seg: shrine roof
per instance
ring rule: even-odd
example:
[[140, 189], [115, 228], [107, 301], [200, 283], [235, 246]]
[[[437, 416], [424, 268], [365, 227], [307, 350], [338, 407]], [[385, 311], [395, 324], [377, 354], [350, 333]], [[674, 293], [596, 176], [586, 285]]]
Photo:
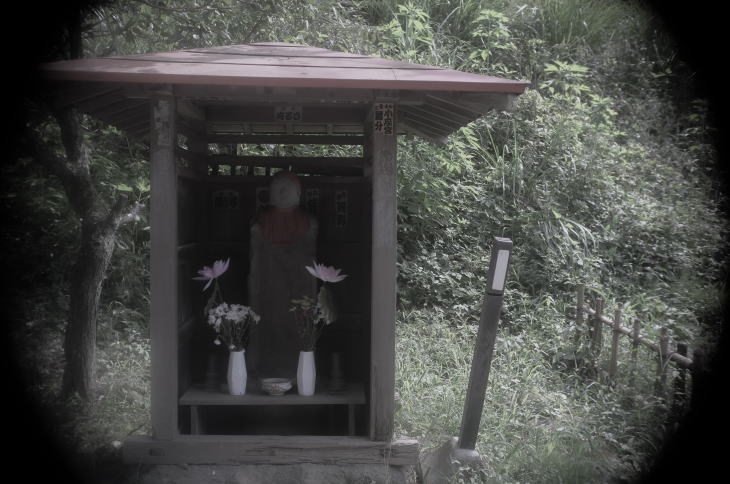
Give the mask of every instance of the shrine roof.
[[142, 99], [144, 95], [130, 91], [130, 87], [157, 85], [171, 86], [178, 97], [186, 98], [202, 106], [224, 101], [282, 102], [288, 96], [292, 102], [299, 98], [320, 103], [359, 103], [376, 92], [397, 97], [402, 106], [416, 106], [405, 123], [406, 130], [430, 138], [441, 138], [489, 110], [509, 108], [512, 99], [523, 92], [530, 83], [436, 67], [294, 44], [280, 43], [256, 43], [252, 44], [187, 49], [173, 52], [80, 59], [48, 63], [41, 66], [42, 77], [55, 82], [57, 98], [73, 104], [77, 101], [88, 104], [93, 97], [94, 111], [115, 103], [129, 107], [130, 103], [120, 103], [121, 99]]

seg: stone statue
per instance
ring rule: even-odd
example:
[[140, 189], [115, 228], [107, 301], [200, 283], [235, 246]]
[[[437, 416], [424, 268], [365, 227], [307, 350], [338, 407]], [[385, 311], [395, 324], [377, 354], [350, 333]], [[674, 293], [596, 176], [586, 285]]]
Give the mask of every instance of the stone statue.
[[304, 265], [311, 265], [316, 256], [316, 244], [318, 225], [316, 219], [300, 207], [301, 183], [296, 175], [286, 170], [274, 174], [269, 189], [269, 206], [256, 216], [250, 232], [250, 269], [248, 281], [249, 304], [261, 318], [260, 323], [253, 327], [247, 354], [247, 365], [253, 378], [279, 377], [296, 378], [299, 349], [299, 338], [294, 313], [289, 311], [292, 299], [299, 299], [305, 296], [316, 297], [317, 281], [306, 270]]

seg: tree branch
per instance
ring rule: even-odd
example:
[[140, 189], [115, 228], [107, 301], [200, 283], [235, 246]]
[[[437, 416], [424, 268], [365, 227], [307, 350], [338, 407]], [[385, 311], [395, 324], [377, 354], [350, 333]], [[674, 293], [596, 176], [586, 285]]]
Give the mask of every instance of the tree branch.
[[98, 201], [98, 197], [89, 171], [81, 167], [68, 163], [68, 159], [57, 154], [35, 135], [31, 140], [26, 141], [27, 152], [37, 161], [42, 164], [53, 175], [59, 179], [74, 211], [80, 217], [88, 217], [91, 210]]
[[116, 200], [106, 219], [106, 223], [111, 229], [116, 230], [121, 225], [134, 221], [139, 220], [139, 213], [144, 206], [141, 202], [136, 201], [132, 203], [128, 203], [128, 197], [125, 195], [120, 195]]

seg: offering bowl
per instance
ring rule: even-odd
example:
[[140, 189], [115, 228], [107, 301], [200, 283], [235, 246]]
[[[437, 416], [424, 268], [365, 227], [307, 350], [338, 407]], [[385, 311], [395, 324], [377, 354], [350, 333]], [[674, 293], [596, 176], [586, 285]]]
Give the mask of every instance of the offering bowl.
[[285, 378], [261, 378], [261, 384], [263, 391], [271, 395], [276, 396], [282, 395], [292, 388], [291, 379]]

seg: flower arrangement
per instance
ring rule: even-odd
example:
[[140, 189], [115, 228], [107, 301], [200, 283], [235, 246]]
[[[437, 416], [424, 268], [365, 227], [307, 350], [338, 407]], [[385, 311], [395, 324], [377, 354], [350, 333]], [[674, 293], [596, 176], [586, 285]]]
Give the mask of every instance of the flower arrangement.
[[346, 278], [347, 274], [340, 274], [340, 269], [313, 262], [313, 267], [305, 266], [306, 270], [314, 277], [323, 281], [316, 300], [309, 296], [304, 296], [300, 299], [293, 299], [290, 311], [294, 312], [299, 324], [299, 330], [300, 343], [302, 351], [313, 351], [317, 341], [324, 327], [335, 321], [337, 317], [336, 309], [332, 295], [327, 283], [337, 283]]
[[214, 329], [218, 335], [214, 341], [216, 345], [224, 344], [231, 351], [239, 351], [243, 350], [247, 347], [249, 331], [251, 324], [258, 323], [261, 318], [252, 310], [246, 306], [235, 304], [228, 305], [224, 302], [211, 309], [208, 313], [208, 322]]
[[215, 331], [217, 335], [213, 342], [218, 345], [224, 344], [231, 351], [240, 351], [245, 349], [247, 345], [250, 326], [259, 322], [260, 318], [252, 309], [246, 306], [237, 304], [228, 304], [223, 301], [218, 281], [219, 277], [228, 270], [230, 258], [225, 261], [217, 259], [211, 267], [205, 266], [198, 272], [199, 276], [192, 278], [196, 280], [207, 281], [202, 291], [206, 291], [213, 283], [213, 292], [204, 309], [208, 323]]

